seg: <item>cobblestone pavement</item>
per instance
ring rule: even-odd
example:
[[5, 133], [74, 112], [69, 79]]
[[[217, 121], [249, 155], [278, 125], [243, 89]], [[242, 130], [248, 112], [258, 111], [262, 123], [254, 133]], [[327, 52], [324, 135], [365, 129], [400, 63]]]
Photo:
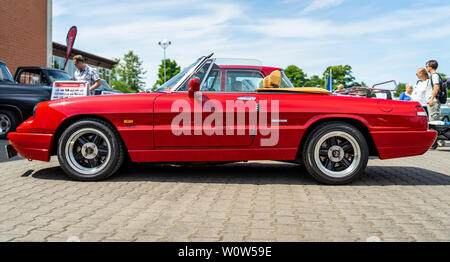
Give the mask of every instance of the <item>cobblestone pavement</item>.
[[9, 160], [7, 159], [6, 154], [5, 147], [8, 143], [9, 144], [8, 140], [4, 139], [0, 139], [0, 163], [3, 162], [16, 160], [20, 160], [21, 158], [17, 156]]
[[183, 167], [152, 165], [136, 165], [120, 172], [108, 180], [99, 182], [76, 182], [66, 178], [54, 157], [51, 163], [21, 161], [0, 163], [0, 171], [3, 181], [0, 186], [0, 241], [217, 241], [365, 241], [370, 240], [393, 241], [450, 241], [450, 206], [450, 147], [445, 147], [418, 157], [383, 161], [371, 159], [365, 174], [353, 184], [344, 186], [326, 186], [317, 184], [302, 168], [296, 165], [266, 161], [234, 164], [212, 167]]

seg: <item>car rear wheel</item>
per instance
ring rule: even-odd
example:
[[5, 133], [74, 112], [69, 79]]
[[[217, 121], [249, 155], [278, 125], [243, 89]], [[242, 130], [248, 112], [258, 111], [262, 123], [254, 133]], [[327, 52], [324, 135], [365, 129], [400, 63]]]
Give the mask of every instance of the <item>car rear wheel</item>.
[[15, 131], [16, 128], [18, 123], [18, 120], [16, 116], [13, 112], [6, 110], [0, 110], [0, 138], [6, 138], [8, 133], [14, 131]]
[[303, 149], [303, 162], [307, 170], [318, 182], [326, 184], [346, 184], [354, 180], [363, 172], [367, 165], [369, 152], [368, 146], [364, 136], [359, 130], [350, 124], [339, 122], [329, 122], [321, 125], [314, 129], [308, 137]]
[[58, 147], [58, 159], [62, 168], [68, 176], [74, 179], [84, 181], [92, 181], [104, 179], [114, 174], [120, 167], [124, 160], [124, 150], [119, 136], [113, 127], [105, 121], [94, 119], [87, 119], [75, 123], [68, 127], [64, 133], [60, 136]]

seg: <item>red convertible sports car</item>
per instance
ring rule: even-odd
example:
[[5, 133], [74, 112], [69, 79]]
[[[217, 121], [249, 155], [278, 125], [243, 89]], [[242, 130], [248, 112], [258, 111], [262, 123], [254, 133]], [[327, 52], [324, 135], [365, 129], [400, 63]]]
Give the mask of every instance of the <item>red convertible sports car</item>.
[[435, 131], [429, 131], [426, 114], [418, 103], [344, 95], [337, 95], [320, 88], [295, 88], [280, 68], [264, 67], [251, 60], [231, 60], [211, 58], [213, 54], [200, 58], [154, 92], [61, 99], [39, 103], [35, 109], [33, 116], [20, 125], [15, 133], [9, 133], [10, 145], [7, 149], [9, 156], [17, 153], [24, 158], [49, 162], [51, 155], [57, 155], [62, 169], [71, 177], [78, 180], [98, 180], [107, 178], [116, 172], [125, 161], [140, 162], [205, 163], [224, 163], [254, 160], [275, 160], [301, 163], [317, 181], [329, 184], [344, 184], [353, 180], [365, 170], [369, 156], [385, 159], [418, 155], [425, 153], [433, 143], [437, 135]]

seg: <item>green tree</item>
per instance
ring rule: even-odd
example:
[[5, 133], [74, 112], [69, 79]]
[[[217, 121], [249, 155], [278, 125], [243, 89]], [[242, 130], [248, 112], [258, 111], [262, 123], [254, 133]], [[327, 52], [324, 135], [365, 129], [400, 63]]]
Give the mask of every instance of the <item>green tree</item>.
[[[168, 81], [169, 80], [180, 72], [180, 67], [176, 62], [175, 60], [166, 59], [166, 81]], [[160, 85], [164, 84], [164, 60], [161, 60], [161, 63], [159, 67], [158, 74], [158, 79], [155, 84], [154, 87], [156, 87], [156, 85]]]
[[309, 79], [307, 79], [304, 85], [304, 86], [309, 87], [319, 87], [324, 88], [324, 83], [325, 83], [323, 79], [316, 75], [314, 75]]
[[324, 79], [328, 79], [330, 71], [331, 69], [332, 73], [333, 88], [337, 88], [337, 85], [342, 84], [344, 85], [344, 88], [347, 88], [355, 86], [355, 78], [352, 74], [352, 67], [349, 65], [339, 65], [337, 66], [330, 66], [324, 71], [323, 76]]
[[354, 82], [353, 86], [356, 87], [368, 87], [366, 83], [364, 82]]
[[120, 59], [115, 60], [118, 62], [114, 67], [111, 73], [111, 84], [113, 88], [125, 93], [138, 92], [144, 84], [143, 78], [146, 73], [142, 66], [143, 62], [140, 60], [139, 56], [135, 54], [131, 50]]
[[304, 87], [307, 81], [307, 74], [303, 72], [304, 71], [300, 68], [294, 65], [289, 65], [284, 71], [284, 72], [291, 82], [295, 87]]
[[406, 83], [399, 83], [396, 92], [394, 92], [394, 97], [399, 97], [402, 92], [405, 92], [406, 88]]

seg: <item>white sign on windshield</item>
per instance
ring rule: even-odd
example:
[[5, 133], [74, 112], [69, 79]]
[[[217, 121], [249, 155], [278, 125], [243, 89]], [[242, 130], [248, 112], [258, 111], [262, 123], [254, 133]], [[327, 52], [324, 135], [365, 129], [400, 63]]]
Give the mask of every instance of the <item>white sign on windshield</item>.
[[51, 100], [58, 99], [86, 96], [89, 94], [88, 91], [88, 85], [86, 81], [55, 81], [53, 84], [51, 99]]

